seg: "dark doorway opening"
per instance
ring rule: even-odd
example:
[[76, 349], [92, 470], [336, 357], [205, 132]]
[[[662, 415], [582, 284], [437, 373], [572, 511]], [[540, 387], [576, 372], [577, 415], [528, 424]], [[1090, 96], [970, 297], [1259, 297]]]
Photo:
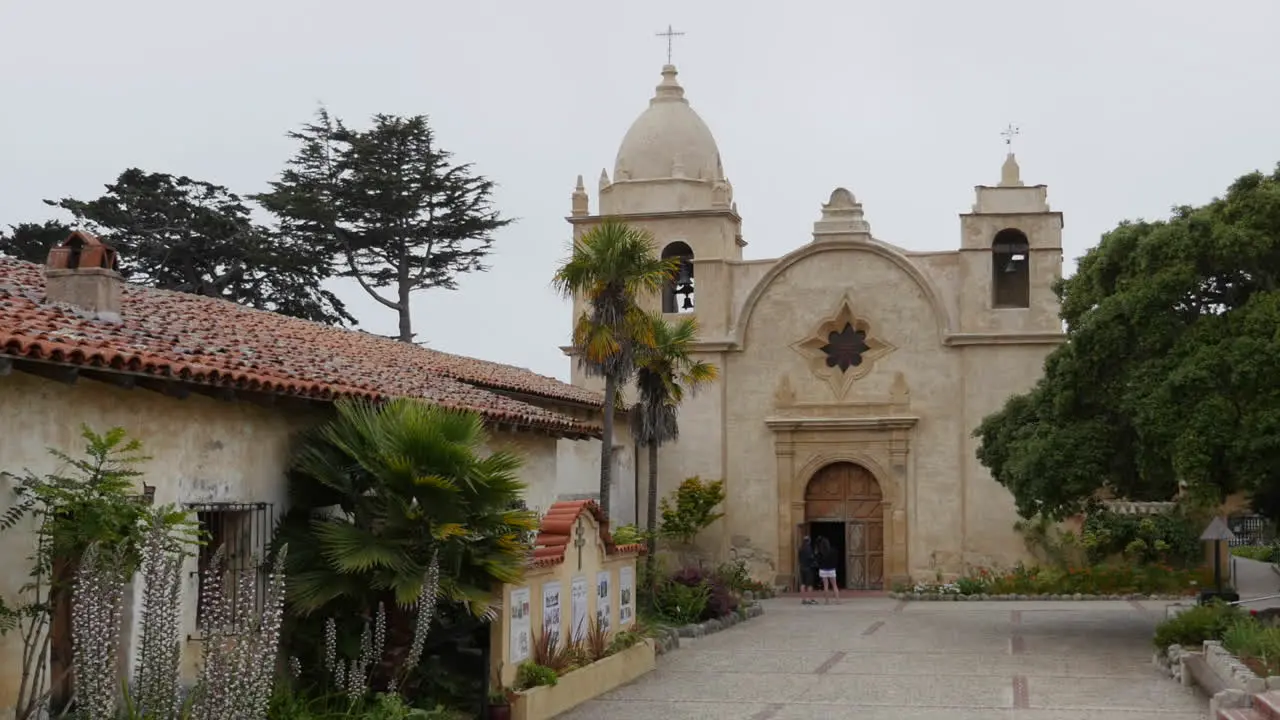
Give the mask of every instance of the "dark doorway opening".
[[[846, 523], [837, 521], [815, 521], [810, 523], [810, 533], [815, 550], [819, 544], [819, 538], [826, 538], [835, 551], [837, 576], [837, 587], [845, 589], [847, 581], [847, 568]], [[821, 580], [818, 587], [822, 587]]]

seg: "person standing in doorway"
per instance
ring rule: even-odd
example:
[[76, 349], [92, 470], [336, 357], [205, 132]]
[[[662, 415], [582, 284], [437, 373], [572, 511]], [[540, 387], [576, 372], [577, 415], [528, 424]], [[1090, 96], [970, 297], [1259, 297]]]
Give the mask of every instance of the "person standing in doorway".
[[825, 604], [830, 604], [833, 596], [838, 605], [839, 599], [838, 589], [836, 584], [837, 576], [836, 566], [837, 560], [835, 549], [826, 537], [820, 537], [817, 544], [817, 556], [819, 581], [822, 585]]
[[817, 600], [812, 597], [812, 593], [817, 587], [817, 574], [818, 566], [816, 554], [809, 536], [804, 536], [798, 554], [798, 565], [800, 581], [800, 591], [803, 605], [817, 605]]

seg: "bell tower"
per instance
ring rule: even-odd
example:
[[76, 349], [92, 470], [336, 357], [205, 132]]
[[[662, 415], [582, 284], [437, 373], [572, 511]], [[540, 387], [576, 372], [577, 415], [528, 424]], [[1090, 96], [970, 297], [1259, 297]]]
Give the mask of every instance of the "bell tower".
[[[660, 257], [680, 259], [679, 275], [656, 297], [641, 299], [648, 309], [670, 315], [696, 313], [701, 339], [719, 338], [728, 334], [730, 315], [728, 262], [742, 260], [743, 237], [732, 186], [725, 173], [718, 146], [708, 126], [690, 105], [673, 64], [662, 67], [661, 78], [647, 107], [631, 125], [619, 146], [612, 175], [601, 169], [598, 182], [598, 214], [591, 214], [586, 189], [580, 177], [572, 195], [570, 221], [577, 239], [607, 218], [616, 219], [649, 232]], [[574, 318], [583, 311], [580, 300], [574, 300]]]
[[1060, 333], [1059, 304], [1052, 285], [1061, 276], [1063, 215], [1049, 208], [1046, 185], [1024, 185], [1015, 155], [1009, 151], [1002, 166], [1000, 183], [994, 186], [977, 186], [972, 211], [961, 215], [962, 237], [961, 247], [960, 332], [986, 334]]

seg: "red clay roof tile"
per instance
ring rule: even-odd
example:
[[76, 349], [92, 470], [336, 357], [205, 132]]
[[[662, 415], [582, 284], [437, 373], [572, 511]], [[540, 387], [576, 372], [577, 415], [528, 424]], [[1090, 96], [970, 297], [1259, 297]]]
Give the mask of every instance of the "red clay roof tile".
[[171, 378], [195, 383], [329, 400], [347, 396], [382, 398], [399, 396], [423, 398], [442, 405], [477, 410], [490, 420], [574, 435], [599, 436], [599, 427], [488, 390], [505, 390], [588, 405], [601, 406], [601, 395], [520, 368], [449, 354], [356, 331], [345, 330], [245, 307], [219, 299], [129, 285], [123, 287], [121, 323], [96, 320], [70, 306], [44, 303], [45, 286], [42, 266], [0, 256], [0, 354]]
[[543, 516], [539, 532], [536, 538], [531, 565], [535, 567], [547, 567], [564, 562], [574, 527], [580, 515], [588, 512], [598, 523], [600, 536], [608, 555], [644, 554], [647, 547], [643, 544], [615, 545], [609, 529], [609, 522], [598, 504], [592, 500], [561, 501], [554, 503]]

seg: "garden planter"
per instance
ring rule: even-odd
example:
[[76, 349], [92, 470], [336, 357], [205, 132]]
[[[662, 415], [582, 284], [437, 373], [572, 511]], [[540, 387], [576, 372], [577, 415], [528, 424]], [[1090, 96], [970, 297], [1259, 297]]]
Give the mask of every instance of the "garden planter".
[[510, 705], [490, 705], [488, 709], [488, 720], [511, 720], [512, 716], [512, 709]]
[[511, 707], [511, 720], [547, 720], [567, 711], [589, 700], [636, 679], [653, 670], [655, 666], [655, 646], [653, 640], [647, 639], [632, 647], [560, 677], [556, 685], [538, 687], [515, 694]]

